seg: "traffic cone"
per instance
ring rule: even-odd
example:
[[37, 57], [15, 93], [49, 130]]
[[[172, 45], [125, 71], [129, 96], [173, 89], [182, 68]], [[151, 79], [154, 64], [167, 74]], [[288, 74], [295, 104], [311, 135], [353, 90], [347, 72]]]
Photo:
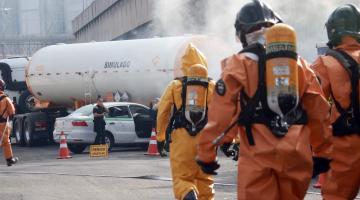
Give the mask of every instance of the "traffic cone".
[[312, 186], [315, 188], [316, 188], [320, 189], [325, 181], [326, 173], [321, 173], [318, 178], [317, 182]]
[[160, 155], [157, 148], [157, 142], [156, 137], [155, 128], [152, 129], [151, 137], [150, 139], [147, 153], [145, 153], [145, 155], [156, 156]]
[[58, 159], [66, 159], [71, 158], [67, 145], [66, 136], [63, 131], [62, 131], [60, 135], [60, 146], [59, 155]]

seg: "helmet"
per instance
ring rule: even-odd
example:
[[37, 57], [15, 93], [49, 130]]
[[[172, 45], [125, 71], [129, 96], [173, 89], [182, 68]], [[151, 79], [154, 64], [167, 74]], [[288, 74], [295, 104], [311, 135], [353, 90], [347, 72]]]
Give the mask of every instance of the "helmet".
[[334, 46], [338, 46], [341, 42], [341, 38], [346, 35], [354, 37], [356, 40], [360, 42], [360, 12], [358, 8], [352, 4], [346, 4], [335, 9], [329, 17], [325, 25], [327, 30], [328, 39], [329, 39], [328, 45], [331, 49]]
[[186, 75], [192, 77], [197, 77], [206, 78], [208, 77], [208, 73], [207, 69], [204, 65], [200, 64], [195, 64], [188, 68]]
[[1, 79], [0, 80], [0, 91], [3, 91], [4, 90], [6, 85], [4, 81]]
[[245, 48], [248, 45], [245, 36], [247, 34], [258, 30], [264, 27], [269, 27], [273, 25], [282, 21], [278, 14], [273, 11], [270, 6], [259, 0], [253, 0], [253, 2], [247, 4], [241, 8], [236, 17], [235, 25], [236, 33]]

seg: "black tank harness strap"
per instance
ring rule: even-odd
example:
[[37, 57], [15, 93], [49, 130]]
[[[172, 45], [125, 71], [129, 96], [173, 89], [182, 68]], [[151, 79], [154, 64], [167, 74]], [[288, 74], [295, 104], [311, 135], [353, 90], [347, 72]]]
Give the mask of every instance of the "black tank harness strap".
[[[181, 128], [185, 128], [191, 136], [196, 136], [198, 132], [199, 132], [203, 129], [207, 122], [207, 113], [208, 107], [207, 103], [208, 97], [208, 88], [211, 78], [207, 78], [206, 82], [200, 78], [186, 77], [179, 78], [176, 80], [180, 80], [182, 84], [182, 91], [181, 93], [182, 103], [181, 107], [174, 112], [174, 120], [173, 127], [174, 129]], [[205, 111], [205, 118], [194, 127], [193, 126], [186, 118], [185, 115], [186, 100], [187, 86], [189, 85], [198, 85], [203, 87], [206, 89], [205, 104], [206, 102]], [[173, 107], [176, 108], [176, 106]]]
[[238, 124], [242, 125], [245, 127], [245, 131], [248, 142], [251, 146], [255, 145], [255, 143], [253, 135], [251, 128], [251, 126], [253, 122], [253, 116], [252, 118], [253, 113], [255, 113], [256, 106], [258, 103], [259, 96], [260, 92], [257, 91], [253, 97], [253, 98], [250, 99], [245, 93], [244, 91], [241, 91], [240, 103], [242, 110], [238, 118]]
[[[4, 115], [7, 109], [8, 104], [7, 103], [3, 111], [0, 116], [0, 123], [3, 123], [7, 121], [6, 117], [5, 119], [4, 116]], [[8, 96], [6, 95], [1, 95], [0, 98], [0, 102]]]
[[351, 82], [351, 92], [350, 96], [351, 102], [350, 107], [346, 109], [342, 108], [338, 101], [335, 98], [333, 94], [332, 97], [334, 103], [337, 109], [341, 114], [339, 118], [334, 122], [333, 127], [333, 135], [338, 136], [353, 134], [360, 134], [360, 123], [359, 88], [360, 68], [360, 64], [357, 62], [349, 55], [345, 52], [340, 50], [328, 50], [327, 55], [334, 57], [337, 61], [341, 63], [341, 64], [347, 72], [350, 78]]
[[[255, 145], [253, 134], [251, 128], [252, 124], [257, 123], [266, 125], [270, 129], [274, 136], [281, 138], [285, 135], [288, 131], [289, 126], [296, 124], [307, 124], [307, 117], [306, 113], [302, 108], [299, 103], [298, 107], [291, 112], [286, 115], [283, 119], [278, 115], [270, 110], [267, 103], [266, 78], [266, 57], [264, 46], [260, 44], [253, 44], [246, 48], [239, 53], [253, 53], [259, 57], [258, 66], [259, 66], [258, 75], [259, 79], [258, 84], [258, 88], [253, 97], [250, 98], [242, 89], [240, 96], [241, 106], [242, 110], [238, 118], [238, 124], [245, 126], [247, 138], [250, 145]], [[285, 52], [284, 57], [294, 58], [293, 54]]]
[[[184, 128], [189, 132], [191, 136], [193, 136], [197, 135], [197, 133], [201, 131], [206, 124], [207, 122], [207, 102], [209, 79], [208, 79], [205, 81], [200, 80], [200, 79], [189, 77], [184, 77], [186, 81], [182, 81], [183, 87], [182, 85], [183, 90], [182, 91], [182, 109], [183, 121], [185, 126]], [[206, 90], [205, 98], [206, 106], [204, 111], [205, 113], [205, 118], [201, 121], [195, 127], [186, 119], [185, 115], [185, 111], [186, 97], [187, 93], [186, 90], [188, 85], [198, 85], [204, 87]]]
[[172, 132], [174, 128], [174, 125], [175, 117], [177, 109], [175, 104], [174, 102], [173, 107], [172, 114], [167, 127], [166, 130], [165, 136], [166, 144], [168, 145], [172, 142], [171, 135]]
[[242, 125], [244, 126], [249, 145], [255, 145], [253, 134], [251, 128], [253, 123], [253, 119], [256, 108], [263, 98], [264, 94], [266, 95], [266, 88], [263, 81], [259, 81], [265, 79], [265, 70], [261, 70], [266, 64], [265, 56], [266, 58], [265, 50], [264, 46], [260, 44], [256, 43], [251, 45], [239, 52], [240, 53], [252, 53], [258, 56], [259, 60], [258, 62], [259, 68], [258, 73], [259, 75], [258, 88], [253, 97], [251, 98], [242, 90], [240, 94], [241, 95], [240, 99], [241, 111], [238, 118], [238, 124]]

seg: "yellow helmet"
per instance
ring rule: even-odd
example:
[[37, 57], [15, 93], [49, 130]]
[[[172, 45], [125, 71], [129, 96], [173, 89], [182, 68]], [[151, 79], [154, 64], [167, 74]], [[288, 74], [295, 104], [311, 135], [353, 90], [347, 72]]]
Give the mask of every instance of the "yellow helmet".
[[203, 53], [199, 50], [191, 43], [190, 43], [187, 48], [184, 55], [183, 56], [181, 62], [181, 70], [182, 70], [184, 75], [187, 76], [188, 70], [189, 67], [190, 69], [193, 65], [198, 64], [202, 65], [206, 70], [207, 68], [207, 62], [206, 58]]
[[187, 69], [186, 76], [191, 77], [195, 77], [206, 78], [208, 77], [208, 73], [207, 69], [204, 65], [200, 64], [196, 64], [194, 65], [193, 65], [188, 68]]

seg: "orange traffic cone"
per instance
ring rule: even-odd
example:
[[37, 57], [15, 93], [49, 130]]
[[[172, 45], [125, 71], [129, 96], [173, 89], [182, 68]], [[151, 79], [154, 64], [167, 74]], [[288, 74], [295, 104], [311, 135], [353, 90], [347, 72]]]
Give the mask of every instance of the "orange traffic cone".
[[59, 155], [58, 159], [66, 159], [71, 158], [67, 145], [66, 136], [63, 131], [62, 131], [60, 135], [60, 146]]
[[157, 146], [156, 135], [154, 127], [152, 130], [151, 137], [150, 139], [147, 153], [144, 155], [156, 156], [160, 155], [157, 149]]
[[326, 173], [321, 173], [318, 178], [317, 182], [312, 186], [315, 188], [316, 188], [320, 189], [325, 181], [326, 175]]

